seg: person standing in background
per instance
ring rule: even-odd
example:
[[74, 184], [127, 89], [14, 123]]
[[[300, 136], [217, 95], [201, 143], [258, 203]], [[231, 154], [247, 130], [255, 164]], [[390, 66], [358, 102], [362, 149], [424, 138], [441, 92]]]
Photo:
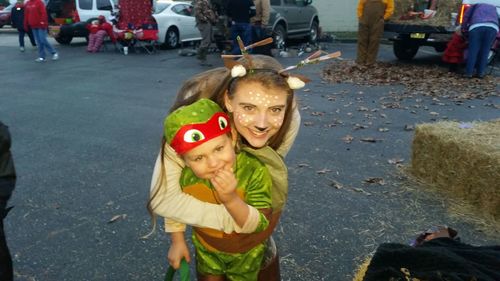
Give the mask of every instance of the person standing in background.
[[373, 65], [376, 61], [378, 53], [380, 41], [384, 28], [384, 21], [390, 18], [394, 10], [394, 0], [359, 0], [357, 10], [357, 16], [359, 21], [358, 30], [357, 57], [356, 62], [357, 64], [366, 66]]
[[[267, 32], [267, 26], [269, 22], [270, 14], [270, 0], [254, 0], [255, 9], [256, 13], [254, 17], [251, 18], [252, 27], [253, 33], [252, 35], [253, 43], [260, 41], [268, 37], [270, 37]], [[269, 45], [259, 46], [254, 48], [253, 51], [254, 54], [260, 54], [272, 56], [271, 51], [271, 44], [267, 44]]]
[[20, 51], [23, 52], [25, 51], [25, 44], [24, 40], [25, 34], [27, 34], [31, 43], [32, 47], [36, 47], [36, 43], [32, 32], [29, 28], [26, 32], [24, 26], [24, 1], [22, 0], [18, 0], [14, 8], [12, 9], [11, 14], [11, 26], [17, 28], [19, 37], [19, 41]]
[[466, 78], [472, 78], [474, 73], [474, 69], [476, 69], [476, 74], [478, 78], [484, 78], [486, 67], [488, 63], [488, 55], [492, 45], [499, 30], [499, 12], [494, 5], [478, 3], [469, 8], [465, 13], [461, 28], [462, 28], [462, 32], [468, 39], [468, 51], [466, 63]]
[[25, 5], [24, 23], [24, 27], [25, 31], [31, 29], [35, 38], [38, 48], [38, 53], [39, 57], [34, 61], [39, 62], [45, 62], [45, 49], [52, 54], [52, 60], [58, 60], [59, 56], [57, 52], [48, 41], [47, 38], [48, 18], [45, 5], [42, 0], [28, 0]]
[[213, 35], [212, 30], [212, 26], [216, 24], [218, 19], [218, 16], [212, 5], [209, 0], [193, 0], [194, 13], [196, 22], [196, 26], [200, 32], [202, 39], [200, 43], [199, 47], [197, 51], [197, 58], [202, 66], [212, 66], [206, 62], [206, 58], [210, 44], [211, 44]]
[[8, 213], [12, 207], [7, 208], [7, 203], [15, 187], [16, 179], [16, 175], [13, 160], [10, 152], [11, 142], [10, 134], [7, 126], [0, 121], [0, 280], [5, 281], [13, 281], [13, 274], [12, 259], [7, 245], [5, 232], [4, 229], [4, 220]]
[[233, 43], [232, 54], [237, 55], [241, 54], [241, 52], [236, 38], [239, 36], [242, 40], [245, 46], [251, 45], [252, 39], [252, 27], [250, 23], [250, 16], [251, 8], [255, 4], [250, 0], [232, 0], [228, 2], [227, 13], [231, 20], [231, 39]]

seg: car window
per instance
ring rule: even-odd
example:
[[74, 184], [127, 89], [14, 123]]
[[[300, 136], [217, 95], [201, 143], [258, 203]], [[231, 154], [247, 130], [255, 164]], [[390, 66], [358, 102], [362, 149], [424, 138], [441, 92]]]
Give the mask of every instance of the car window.
[[285, 5], [296, 5], [296, 1], [294, 0], [284, 0]]
[[271, 0], [271, 5], [274, 5], [279, 6], [281, 4], [281, 0]]
[[97, 9], [100, 10], [107, 10], [111, 11], [113, 10], [112, 3], [108, 0], [98, 0], [96, 1], [97, 5]]
[[10, 4], [7, 6], [3, 8], [5, 9], [1, 10], [0, 8], [0, 11], [3, 11], [7, 12], [12, 10], [12, 8], [16, 5], [14, 4]]
[[189, 5], [183, 4], [177, 4], [179, 5], [175, 5], [172, 9], [173, 12], [180, 15], [187, 16], [193, 16], [192, 9], [193, 8]]
[[170, 6], [170, 4], [169, 3], [165, 3], [157, 2], [156, 5], [155, 9], [154, 14], [158, 14], [162, 12]]
[[83, 10], [92, 10], [92, 0], [80, 0], [79, 3], [79, 8]]

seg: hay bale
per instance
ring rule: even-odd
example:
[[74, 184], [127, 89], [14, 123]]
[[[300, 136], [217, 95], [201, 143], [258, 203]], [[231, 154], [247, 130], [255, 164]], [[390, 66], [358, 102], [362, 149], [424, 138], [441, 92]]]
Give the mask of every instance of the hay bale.
[[487, 122], [473, 122], [469, 123], [441, 122], [430, 124], [423, 124], [416, 126], [415, 135], [413, 143], [410, 172], [423, 181], [436, 187], [454, 199], [459, 199], [469, 203], [482, 215], [500, 222], [500, 119]]
[[371, 257], [367, 257], [361, 265], [359, 265], [356, 271], [352, 280], [353, 281], [362, 281], [364, 278], [369, 265], [371, 261]]
[[390, 20], [391, 22], [403, 24], [414, 25], [421, 25], [442, 26], [446, 27], [451, 25], [451, 13], [457, 13], [460, 7], [462, 0], [442, 0], [437, 2], [437, 8], [435, 16], [429, 19], [423, 19], [417, 18], [409, 20], [400, 20], [401, 16], [406, 15], [409, 10], [411, 10], [411, 6], [418, 2], [414, 0], [395, 0], [394, 3], [395, 5], [394, 12]]

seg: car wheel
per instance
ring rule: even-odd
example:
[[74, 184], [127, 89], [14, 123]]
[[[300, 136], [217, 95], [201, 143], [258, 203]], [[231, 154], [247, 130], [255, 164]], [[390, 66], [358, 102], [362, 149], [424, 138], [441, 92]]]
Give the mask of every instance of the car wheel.
[[276, 48], [279, 49], [283, 49], [285, 48], [286, 36], [286, 30], [284, 26], [280, 24], [276, 25], [273, 31], [273, 40]]
[[73, 37], [71, 36], [64, 36], [58, 35], [60, 36], [55, 37], [55, 39], [58, 43], [63, 45], [67, 45], [71, 43]]
[[176, 28], [170, 27], [167, 31], [165, 37], [165, 44], [167, 48], [171, 49], [176, 48], [179, 44], [179, 36], [178, 32]]
[[311, 25], [310, 31], [309, 33], [308, 40], [310, 44], [316, 44], [318, 39], [319, 31], [319, 25], [317, 21], [313, 21], [313, 22]]
[[411, 60], [415, 56], [418, 51], [419, 47], [419, 45], [414, 42], [413, 43], [409, 41], [401, 40], [397, 40], [399, 41], [394, 41], [393, 46], [393, 51], [396, 57], [401, 60]]

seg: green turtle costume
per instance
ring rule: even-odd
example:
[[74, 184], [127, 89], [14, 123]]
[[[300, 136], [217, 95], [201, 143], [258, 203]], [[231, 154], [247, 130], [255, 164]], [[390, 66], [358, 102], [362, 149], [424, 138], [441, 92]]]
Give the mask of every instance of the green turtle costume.
[[[194, 227], [192, 239], [196, 250], [197, 270], [200, 275], [225, 275], [228, 280], [243, 280], [247, 281], [256, 280], [260, 269], [265, 250], [265, 240], [254, 241], [250, 244], [245, 242], [245, 235], [234, 233], [227, 234], [223, 232], [206, 228]], [[177, 153], [181, 155], [194, 148], [216, 137], [230, 132], [229, 118], [215, 102], [207, 99], [200, 99], [192, 104], [178, 109], [173, 112], [164, 120], [164, 134], [167, 141]], [[259, 209], [259, 222], [255, 232], [261, 232], [268, 228], [272, 210], [271, 189], [273, 181], [265, 165], [249, 152], [242, 150], [237, 155], [234, 168], [235, 176], [238, 182], [237, 193], [247, 204]], [[220, 204], [215, 196], [215, 191], [210, 181], [198, 178], [189, 167], [185, 167], [182, 171], [180, 185], [183, 191], [203, 201], [216, 204]]]

